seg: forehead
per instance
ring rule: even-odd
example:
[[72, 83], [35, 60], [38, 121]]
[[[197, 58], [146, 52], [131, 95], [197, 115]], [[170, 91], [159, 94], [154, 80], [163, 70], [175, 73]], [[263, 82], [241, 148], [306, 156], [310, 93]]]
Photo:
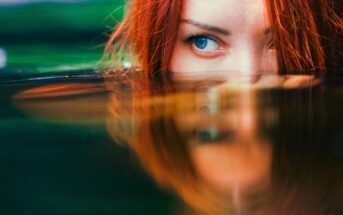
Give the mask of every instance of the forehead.
[[254, 29], [256, 30], [260, 28], [265, 29], [268, 24], [266, 9], [265, 4], [265, 0], [184, 0], [183, 7], [182, 15], [182, 19], [191, 19], [195, 20], [199, 22], [213, 25], [233, 31], [235, 29]]

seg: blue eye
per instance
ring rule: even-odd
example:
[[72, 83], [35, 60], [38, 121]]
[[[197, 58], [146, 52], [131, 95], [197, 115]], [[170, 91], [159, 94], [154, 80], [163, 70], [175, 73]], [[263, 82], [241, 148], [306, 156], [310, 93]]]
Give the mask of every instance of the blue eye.
[[204, 49], [207, 45], [207, 40], [209, 39], [202, 37], [198, 37], [200, 38], [195, 38], [194, 42], [196, 47], [200, 49]]
[[198, 36], [193, 38], [193, 44], [197, 49], [207, 51], [213, 51], [217, 49], [218, 47], [218, 46], [217, 42], [205, 36]]
[[225, 47], [225, 43], [224, 43], [219, 39], [211, 39], [217, 37], [213, 36], [208, 36], [203, 34], [199, 34], [197, 35], [189, 36], [189, 37], [184, 40], [184, 41], [188, 47], [190, 47], [191, 51], [198, 57], [210, 58], [214, 58], [223, 54], [225, 54], [228, 49]]

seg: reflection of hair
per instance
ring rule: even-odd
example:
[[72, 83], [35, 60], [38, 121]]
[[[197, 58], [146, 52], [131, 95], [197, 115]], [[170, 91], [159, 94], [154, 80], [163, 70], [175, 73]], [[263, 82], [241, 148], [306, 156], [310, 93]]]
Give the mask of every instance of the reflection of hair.
[[[328, 92], [323, 92], [320, 85], [313, 88], [291, 90], [276, 92], [266, 91], [263, 97], [267, 98], [272, 96], [273, 100], [272, 104], [277, 110], [279, 118], [277, 124], [266, 129], [273, 144], [273, 151], [271, 175], [272, 181], [271, 204], [269, 210], [281, 215], [292, 214], [296, 215], [301, 214], [322, 215], [327, 214], [334, 215], [342, 214], [343, 210], [343, 182], [342, 184], [343, 173], [339, 169], [342, 165], [342, 140], [340, 134], [343, 126], [340, 120], [343, 116], [342, 108], [343, 100], [341, 96], [331, 97]], [[293, 98], [292, 102], [285, 98]]]
[[[265, 0], [269, 17], [275, 37], [278, 63], [280, 70], [287, 73], [294, 72], [301, 72], [329, 69], [339, 66], [339, 60], [343, 58], [342, 49], [343, 20], [342, 16], [343, 6], [341, 1], [329, 0]], [[111, 45], [115, 42], [117, 48], [121, 45], [128, 45], [129, 48], [135, 50], [141, 67], [147, 77], [164, 77], [167, 73], [173, 49], [177, 34], [180, 17], [182, 9], [182, 0], [134, 0], [131, 5], [130, 10], [123, 22], [119, 25], [111, 36], [105, 51], [108, 52], [118, 50]]]
[[[110, 134], [117, 144], [128, 143], [137, 156], [142, 165], [153, 177], [157, 181], [159, 185], [173, 190], [186, 202], [198, 211], [207, 212], [218, 212], [215, 214], [220, 214], [227, 209], [218, 195], [208, 188], [204, 182], [198, 178], [190, 157], [189, 147], [177, 128], [174, 121], [173, 116], [178, 111], [186, 109], [190, 110], [194, 105], [184, 106], [185, 101], [195, 101], [197, 97], [193, 94], [188, 94], [176, 96], [158, 97], [142, 96], [144, 90], [134, 93], [133, 103], [129, 98], [116, 98], [123, 94], [117, 90], [112, 97], [109, 107], [111, 115], [107, 120], [107, 128]], [[131, 86], [140, 84], [128, 81], [124, 91], [129, 91]], [[117, 82], [113, 84], [122, 85]], [[182, 107], [178, 107], [179, 103]]]
[[179, 132], [172, 118], [162, 118], [143, 122], [139, 127], [138, 134], [138, 138], [145, 141], [140, 141], [133, 147], [141, 163], [159, 184], [163, 186], [171, 189], [177, 193], [188, 204], [195, 208], [196, 210], [209, 213], [214, 212], [221, 215], [223, 211], [226, 211], [225, 206], [221, 200], [220, 195], [216, 195], [214, 191], [210, 190], [202, 180], [197, 175], [196, 171], [194, 170], [190, 156], [189, 146]]
[[[302, 93], [296, 103], [285, 103], [284, 99], [293, 92], [299, 96], [298, 91], [281, 91], [277, 93], [273, 91], [262, 92], [257, 108], [259, 108], [258, 117], [261, 117], [259, 127], [266, 129], [268, 133], [275, 133], [269, 138], [273, 143], [273, 154], [271, 180], [265, 190], [254, 191], [250, 190], [242, 196], [240, 210], [252, 214], [313, 214], [317, 215], [338, 214], [342, 211], [343, 193], [343, 185], [341, 181], [342, 173], [337, 172], [338, 167], [342, 165], [342, 160], [333, 157], [327, 150], [333, 146], [327, 143], [332, 141], [325, 136], [331, 131], [322, 130], [328, 123], [322, 118], [325, 114], [336, 121], [329, 121], [336, 127], [342, 114], [338, 111], [339, 107], [334, 106], [337, 101], [326, 101], [322, 104], [333, 105], [336, 109], [332, 109], [331, 113], [326, 113], [324, 108], [320, 105], [322, 100], [315, 100], [320, 110], [309, 115], [307, 103], [309, 93]], [[140, 162], [160, 185], [170, 188], [176, 192], [191, 206], [205, 214], [223, 214], [220, 212], [235, 211], [231, 198], [213, 191], [197, 174], [190, 157], [190, 150], [186, 140], [176, 125], [173, 116], [179, 112], [191, 112], [195, 110], [198, 103], [204, 102], [203, 95], [198, 96], [193, 93], [159, 97], [135, 98], [133, 108], [129, 109], [134, 113], [127, 113], [127, 105], [120, 105], [124, 100], [112, 99], [113, 103], [109, 107], [112, 112], [115, 123], [108, 126], [114, 136], [125, 133], [125, 126], [129, 132], [127, 132], [128, 142], [137, 155]], [[221, 110], [235, 108], [234, 94], [230, 91], [220, 92], [218, 99]], [[121, 119], [129, 118], [132, 114], [134, 119], [130, 122], [139, 124], [135, 128], [125, 125]], [[278, 111], [279, 119], [274, 119], [264, 113], [266, 107], [270, 110]], [[126, 135], [114, 139], [122, 142]], [[121, 92], [116, 92], [114, 96], [121, 96]], [[322, 126], [311, 127], [314, 123]], [[301, 117], [296, 120], [291, 116]], [[314, 138], [321, 142], [313, 142]], [[131, 139], [134, 134], [137, 139]], [[332, 133], [338, 129], [332, 129]]]

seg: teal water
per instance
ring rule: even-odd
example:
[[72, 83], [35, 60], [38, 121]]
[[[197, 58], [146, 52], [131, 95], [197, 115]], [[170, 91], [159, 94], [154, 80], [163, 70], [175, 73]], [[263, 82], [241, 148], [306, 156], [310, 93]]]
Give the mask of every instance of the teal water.
[[[188, 81], [172, 86], [179, 92], [159, 93], [160, 85], [147, 90], [156, 93], [156, 97], [145, 98], [144, 86], [134, 85], [130, 79], [125, 83], [126, 76], [110, 77], [112, 81], [104, 80], [100, 62], [110, 30], [121, 20], [124, 10], [125, 0], [91, 0], [83, 1], [43, 2], [0, 5], [0, 128], [0, 215], [72, 215], [76, 214], [91, 215], [181, 214], [186, 215], [204, 214], [325, 215], [343, 215], [343, 77], [338, 72], [337, 77], [330, 75], [318, 85], [286, 89], [274, 88], [244, 92], [234, 91], [229, 87], [222, 90], [208, 85], [219, 81], [205, 78], [204, 83]], [[131, 137], [133, 127], [130, 120], [142, 123], [138, 144], [127, 145], [124, 140]], [[133, 104], [130, 95], [133, 91], [137, 93], [137, 116], [132, 117]], [[194, 87], [202, 92], [187, 92]]]
[[[273, 214], [274, 209], [285, 215], [291, 210], [297, 214], [342, 215], [343, 197], [342, 169], [343, 161], [343, 91], [341, 78], [329, 78], [312, 87], [289, 89], [269, 89], [253, 91], [255, 96], [250, 98], [245, 90], [242, 94], [210, 87], [205, 94], [185, 94], [179, 93], [157, 97], [150, 106], [151, 118], [144, 119], [146, 112], [137, 110], [137, 118], [141, 117], [142, 125], [150, 125], [151, 135], [157, 139], [139, 158], [135, 152], [144, 151], [145, 138], [130, 146], [114, 141], [114, 134], [125, 134], [125, 127], [119, 127], [119, 133], [113, 132], [114, 124], [109, 124], [115, 115], [115, 121], [127, 120], [129, 109], [124, 109], [121, 116], [119, 106], [112, 106], [116, 98], [129, 99], [124, 97], [132, 90], [130, 83], [113, 82], [107, 86], [101, 71], [83, 70], [78, 71], [51, 72], [44, 74], [14, 74], [0, 78], [0, 132], [1, 208], [2, 214], [202, 214], [216, 214], [216, 209], [234, 205], [226, 214], [257, 214], [261, 210], [266, 210], [265, 214]], [[243, 192], [241, 206], [231, 202], [231, 180], [215, 181], [230, 176], [232, 170], [238, 181], [240, 173], [262, 176], [262, 180], [254, 181], [254, 176], [247, 190]], [[205, 193], [201, 193], [200, 185], [226, 193], [225, 201], [212, 203], [218, 208], [205, 207], [212, 199]], [[258, 126], [252, 130], [240, 130], [240, 117], [247, 113], [258, 117], [249, 124]], [[241, 168], [229, 169], [226, 158], [242, 164]], [[156, 165], [169, 176], [161, 179], [152, 167]], [[201, 196], [183, 196], [182, 191], [189, 190]], [[191, 155], [197, 155], [199, 159], [210, 159], [200, 165]], [[201, 101], [201, 108], [191, 109], [196, 101]], [[234, 153], [246, 150], [246, 143], [253, 149], [242, 154]], [[265, 156], [270, 156], [266, 166], [267, 170], [263, 171]], [[256, 107], [246, 106], [246, 101], [254, 101]], [[183, 178], [173, 185], [173, 177]], [[269, 186], [267, 190], [263, 182], [267, 177]], [[207, 114], [202, 111], [212, 109], [218, 110]], [[195, 171], [188, 162], [199, 166]], [[175, 112], [166, 111], [178, 106]], [[236, 125], [232, 122], [234, 118], [238, 118]], [[205, 185], [196, 184], [206, 180]], [[194, 123], [191, 119], [201, 119]], [[112, 114], [114, 109], [119, 115]], [[209, 162], [210, 168], [205, 168]]]
[[[29, 214], [171, 214], [179, 203], [175, 195], [161, 190], [142, 169], [128, 148], [116, 144], [109, 136], [105, 124], [107, 92], [102, 92], [34, 100], [14, 101], [12, 97], [18, 91], [39, 86], [60, 83], [61, 79], [41, 79], [37, 81], [29, 80], [27, 76], [21, 79], [12, 78], [3, 79], [0, 88], [0, 163], [1, 177], [0, 182], [1, 198], [1, 214], [8, 215]], [[76, 77], [72, 80], [63, 77], [62, 83], [68, 82], [76, 84], [85, 83], [101, 83], [98, 75], [91, 74], [86, 81]], [[86, 107], [80, 115], [74, 116], [80, 108], [74, 101], [81, 101]], [[94, 103], [92, 98], [99, 102]]]
[[[106, 126], [107, 105], [109, 93], [104, 87], [101, 74], [92, 72], [98, 68], [103, 53], [104, 45], [112, 28], [121, 20], [124, 10], [125, 0], [92, 0], [90, 1], [56, 2], [40, 1], [35, 2], [23, 1], [18, 4], [0, 3], [0, 21], [2, 25], [0, 32], [0, 169], [0, 214], [9, 215], [42, 214], [174, 214], [174, 208], [180, 206], [180, 201], [173, 193], [163, 190], [157, 185], [149, 174], [144, 171], [131, 150], [127, 147], [118, 145], [109, 135]], [[40, 92], [34, 94], [43, 96], [38, 98], [15, 99], [14, 95], [29, 89], [58, 84], [70, 84], [76, 87], [68, 87], [57, 90], [57, 94]]]

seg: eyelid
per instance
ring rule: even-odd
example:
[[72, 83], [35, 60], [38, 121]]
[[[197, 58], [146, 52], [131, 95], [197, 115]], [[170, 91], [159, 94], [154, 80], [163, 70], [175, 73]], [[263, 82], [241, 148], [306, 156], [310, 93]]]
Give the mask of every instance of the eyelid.
[[202, 33], [198, 34], [193, 34], [187, 37], [186, 38], [184, 41], [184, 42], [188, 43], [192, 42], [195, 38], [200, 37], [206, 37], [210, 39], [216, 41], [214, 42], [218, 42], [218, 44], [222, 46], [223, 44], [224, 46], [224, 42], [219, 38], [215, 36], [207, 34], [203, 34]]

